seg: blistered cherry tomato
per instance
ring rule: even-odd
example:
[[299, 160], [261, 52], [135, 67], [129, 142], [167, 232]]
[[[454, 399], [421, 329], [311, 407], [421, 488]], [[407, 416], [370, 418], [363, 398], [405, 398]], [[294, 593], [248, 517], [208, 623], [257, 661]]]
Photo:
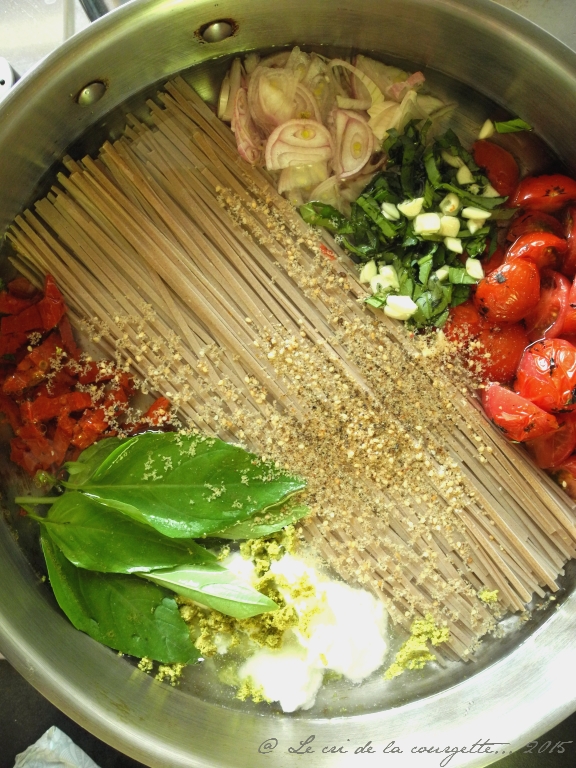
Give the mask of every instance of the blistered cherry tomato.
[[523, 397], [497, 383], [491, 383], [482, 391], [482, 402], [486, 415], [507, 438], [514, 441], [521, 442], [554, 432], [558, 427], [557, 419]]
[[542, 271], [541, 278], [540, 299], [534, 310], [527, 315], [525, 319], [526, 327], [530, 341], [535, 341], [545, 338], [554, 338], [560, 335], [565, 324], [565, 320], [569, 306], [569, 297], [572, 286], [569, 280], [564, 275], [549, 269]]
[[517, 393], [528, 399], [546, 411], [553, 412], [572, 411], [576, 406], [576, 347], [563, 339], [546, 339], [531, 346], [526, 350], [520, 362], [514, 387]]
[[443, 328], [444, 333], [448, 340], [454, 342], [461, 342], [478, 335], [484, 322], [479, 314], [478, 310], [472, 300], [468, 300], [450, 309], [448, 319]]
[[509, 152], [498, 145], [486, 140], [479, 140], [473, 146], [474, 159], [478, 166], [486, 170], [486, 174], [491, 184], [500, 195], [507, 196], [512, 195], [518, 183], [519, 177], [519, 169], [515, 159]]
[[556, 266], [558, 261], [558, 254], [562, 254], [566, 252], [567, 248], [567, 244], [566, 240], [550, 233], [541, 233], [522, 234], [509, 248], [506, 254], [506, 262], [521, 258], [527, 258], [534, 262], [540, 269]]
[[576, 201], [576, 181], [566, 176], [558, 174], [529, 177], [520, 182], [511, 201], [511, 205], [537, 211], [552, 212], [557, 211], [569, 203]]
[[554, 479], [563, 489], [571, 499], [576, 500], [576, 455], [573, 454], [555, 469], [550, 473]]
[[571, 414], [558, 417], [559, 428], [550, 434], [540, 436], [526, 442], [526, 446], [538, 466], [544, 469], [558, 467], [570, 456], [576, 447], [576, 415]]
[[504, 263], [505, 259], [505, 253], [504, 249], [498, 246], [490, 257], [486, 261], [482, 261], [483, 271], [484, 269], [484, 275], [486, 276], [500, 267]]
[[531, 260], [520, 258], [507, 263], [484, 278], [479, 282], [474, 298], [474, 302], [481, 316], [492, 323], [503, 322], [517, 322], [523, 319], [538, 303], [540, 296], [540, 279], [539, 272], [536, 266]]
[[567, 250], [562, 261], [561, 270], [564, 274], [572, 278], [576, 275], [576, 206], [570, 206], [566, 212], [565, 227], [565, 235], [567, 243]]
[[507, 242], [513, 242], [522, 235], [538, 232], [549, 232], [561, 238], [565, 236], [564, 228], [560, 222], [552, 216], [543, 212], [533, 211], [527, 211], [516, 216], [511, 222], [506, 235]]
[[569, 290], [567, 307], [562, 326], [558, 335], [564, 338], [576, 334], [576, 277], [575, 277]]
[[476, 364], [483, 379], [504, 384], [511, 382], [514, 377], [523, 353], [529, 342], [526, 331], [520, 323], [489, 328], [485, 327], [481, 330], [477, 339], [480, 350], [475, 350], [471, 357]]

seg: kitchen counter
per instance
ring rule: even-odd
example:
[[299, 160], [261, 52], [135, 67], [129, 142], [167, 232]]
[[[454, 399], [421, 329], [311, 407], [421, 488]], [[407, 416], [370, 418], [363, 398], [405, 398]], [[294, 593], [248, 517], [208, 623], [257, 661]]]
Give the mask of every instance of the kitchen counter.
[[[107, 746], [81, 728], [54, 707], [38, 693], [0, 657], [0, 768], [13, 768], [15, 756], [40, 737], [50, 726], [55, 725], [66, 733], [102, 768], [139, 768], [140, 764]], [[89, 22], [78, 0], [0, 0], [0, 56], [6, 59], [21, 76], [74, 33], [88, 26]], [[537, 746], [525, 748], [495, 764], [499, 768], [572, 768], [576, 763], [576, 713], [538, 740]], [[576, 16], [572, 0], [493, 0], [541, 26], [576, 51]], [[564, 742], [564, 753], [552, 748], [559, 742]]]

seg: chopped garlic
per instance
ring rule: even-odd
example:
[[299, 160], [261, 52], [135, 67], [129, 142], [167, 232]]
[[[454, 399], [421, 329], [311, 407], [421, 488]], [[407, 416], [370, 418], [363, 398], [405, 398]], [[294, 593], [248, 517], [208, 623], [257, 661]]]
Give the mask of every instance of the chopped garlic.
[[463, 253], [462, 239], [455, 237], [444, 237], [444, 244], [448, 250], [459, 254]]
[[359, 282], [365, 284], [370, 283], [371, 279], [377, 275], [378, 271], [376, 263], [373, 259], [362, 266], [359, 277]]
[[414, 315], [418, 308], [417, 304], [408, 296], [390, 295], [387, 299], [384, 308], [384, 312], [389, 318], [406, 321], [407, 320]]
[[492, 136], [495, 131], [495, 127], [493, 122], [488, 118], [483, 124], [479, 132], [478, 137], [480, 139], [486, 139]]
[[482, 194], [483, 197], [491, 198], [498, 197], [500, 196], [498, 192], [491, 184], [487, 184], [484, 189], [484, 190]]
[[467, 165], [462, 165], [458, 170], [456, 176], [457, 183], [461, 185], [466, 185], [474, 183], [474, 177]]
[[458, 211], [460, 207], [460, 200], [455, 193], [448, 193], [439, 204], [440, 209], [444, 215], [455, 215]]
[[423, 196], [412, 200], [407, 200], [397, 205], [397, 209], [405, 216], [408, 218], [413, 218], [417, 216], [421, 211], [423, 206], [424, 200]]
[[370, 282], [370, 286], [373, 293], [379, 293], [391, 288], [395, 289], [399, 289], [399, 285], [397, 276], [395, 271], [392, 267], [393, 274], [387, 274], [385, 275], [379, 274], [372, 278]]
[[484, 220], [470, 219], [468, 221], [468, 228], [471, 234], [474, 234], [480, 229], [484, 226]]
[[437, 278], [439, 282], [443, 282], [448, 278], [449, 274], [449, 268], [448, 266], [444, 266], [437, 269], [435, 273]]
[[445, 215], [440, 218], [441, 225], [440, 228], [440, 234], [446, 237], [450, 237], [455, 238], [460, 230], [460, 222], [458, 218], [454, 216]]
[[382, 265], [379, 270], [380, 277], [385, 281], [387, 287], [389, 287], [398, 290], [400, 286], [398, 276], [395, 268], [391, 265]]
[[458, 155], [452, 155], [448, 150], [442, 150], [441, 154], [442, 158], [446, 163], [452, 167], [458, 169], [465, 165], [463, 161]]
[[381, 210], [384, 217], [388, 220], [394, 221], [400, 219], [400, 212], [397, 207], [397, 206], [392, 203], [388, 202], [383, 202], [381, 206]]
[[475, 279], [479, 280], [483, 279], [484, 275], [483, 267], [481, 263], [478, 259], [474, 258], [468, 258], [466, 262], [466, 271], [469, 276]]
[[466, 207], [462, 210], [461, 215], [465, 218], [479, 220], [483, 221], [491, 217], [491, 212], [480, 208], [470, 206], [472, 207]]
[[414, 232], [417, 234], [434, 234], [440, 232], [441, 223], [439, 214], [435, 213], [422, 213], [415, 217], [414, 222]]

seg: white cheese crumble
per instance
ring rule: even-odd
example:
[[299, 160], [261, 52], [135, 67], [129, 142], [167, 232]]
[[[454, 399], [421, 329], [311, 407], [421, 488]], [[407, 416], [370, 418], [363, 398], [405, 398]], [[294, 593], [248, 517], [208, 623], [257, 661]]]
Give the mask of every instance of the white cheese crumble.
[[[293, 605], [300, 616], [313, 609], [309, 620], [302, 626], [285, 630], [282, 646], [278, 649], [260, 648], [239, 666], [238, 676], [241, 681], [249, 680], [271, 702], [278, 702], [284, 713], [312, 707], [322, 683], [324, 672], [329, 671], [340, 674], [352, 683], [359, 683], [382, 666], [388, 649], [387, 636], [387, 616], [382, 602], [365, 590], [351, 587], [344, 583], [330, 579], [313, 567], [291, 554], [286, 554], [279, 560], [271, 562], [270, 572], [290, 586], [279, 588], [286, 600]], [[296, 586], [304, 578], [314, 587], [315, 595], [291, 598], [290, 587]], [[223, 563], [228, 568], [245, 570], [246, 559], [241, 567], [237, 561], [240, 556], [235, 554], [228, 557]]]

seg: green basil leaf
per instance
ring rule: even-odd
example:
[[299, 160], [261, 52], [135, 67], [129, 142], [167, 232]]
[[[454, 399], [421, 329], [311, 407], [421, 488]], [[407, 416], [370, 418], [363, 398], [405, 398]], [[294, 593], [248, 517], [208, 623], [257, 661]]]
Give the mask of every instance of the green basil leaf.
[[304, 221], [313, 226], [321, 226], [333, 233], [346, 234], [352, 234], [354, 230], [349, 221], [334, 207], [320, 202], [313, 201], [299, 207], [299, 211]]
[[51, 538], [69, 560], [78, 567], [94, 571], [121, 573], [127, 574], [174, 567], [191, 563], [209, 563], [216, 562], [215, 556], [192, 540], [170, 538], [163, 536], [150, 526], [137, 522], [117, 511], [102, 505], [86, 495], [76, 491], [69, 491], [58, 498], [43, 521], [43, 525], [48, 529]]
[[272, 534], [310, 514], [309, 507], [302, 505], [294, 506], [290, 508], [285, 505], [278, 505], [277, 507], [271, 508], [249, 520], [236, 524], [230, 528], [218, 533], [218, 537], [236, 540], [261, 538]]
[[387, 297], [375, 296], [369, 296], [363, 301], [368, 305], [378, 309], [383, 307], [386, 303]]
[[533, 130], [532, 126], [520, 118], [516, 118], [507, 121], [497, 122], [494, 123], [495, 130], [499, 133], [509, 133]]
[[141, 576], [171, 590], [180, 595], [192, 599], [201, 604], [238, 619], [243, 619], [278, 609], [277, 604], [245, 582], [241, 581], [234, 573], [219, 565], [210, 566], [186, 566], [164, 571], [155, 571]]
[[364, 212], [380, 229], [385, 237], [386, 238], [393, 238], [396, 234], [398, 227], [384, 217], [377, 203], [370, 197], [362, 195], [356, 200], [356, 203]]
[[431, 254], [423, 258], [418, 261], [419, 269], [418, 279], [423, 285], [427, 284], [433, 265], [433, 255]]
[[452, 286], [452, 296], [450, 304], [453, 307], [457, 306], [465, 302], [469, 298], [471, 290], [471, 285], [457, 284]]
[[435, 327], [440, 328], [444, 326], [448, 319], [449, 315], [449, 311], [450, 310], [446, 309], [439, 315], [433, 318]]
[[472, 277], [468, 274], [464, 268], [453, 267], [449, 267], [449, 282], [456, 285], [461, 284], [466, 285], [477, 284], [478, 280]]
[[115, 437], [103, 439], [97, 442], [82, 452], [76, 462], [67, 462], [64, 467], [71, 477], [74, 485], [80, 485], [86, 481], [98, 468], [104, 460], [118, 448], [122, 444], [122, 440]]
[[435, 188], [440, 184], [442, 180], [440, 172], [438, 169], [435, 158], [433, 149], [431, 146], [424, 154], [424, 163], [428, 179], [431, 185]]
[[81, 491], [96, 500], [154, 528], [164, 535], [177, 538], [194, 538], [215, 533], [279, 503], [305, 487], [305, 481], [290, 475], [240, 448], [217, 439], [198, 436], [186, 436], [176, 433], [157, 433], [149, 432], [124, 441], [87, 480], [79, 484], [77, 475], [71, 478], [67, 486]]
[[138, 657], [147, 657], [163, 663], [190, 663], [198, 660], [199, 654], [191, 640], [189, 630], [180, 615], [176, 602], [168, 591], [134, 576], [115, 574], [103, 574], [78, 568], [68, 561], [45, 531], [40, 539], [47, 565], [50, 582], [58, 604], [74, 626], [99, 642], [118, 651]]
[[441, 183], [438, 188], [454, 193], [468, 206], [478, 207], [490, 210], [505, 203], [508, 198], [506, 197], [495, 197], [491, 198], [478, 195], [474, 195], [470, 193], [463, 188], [449, 183]]

